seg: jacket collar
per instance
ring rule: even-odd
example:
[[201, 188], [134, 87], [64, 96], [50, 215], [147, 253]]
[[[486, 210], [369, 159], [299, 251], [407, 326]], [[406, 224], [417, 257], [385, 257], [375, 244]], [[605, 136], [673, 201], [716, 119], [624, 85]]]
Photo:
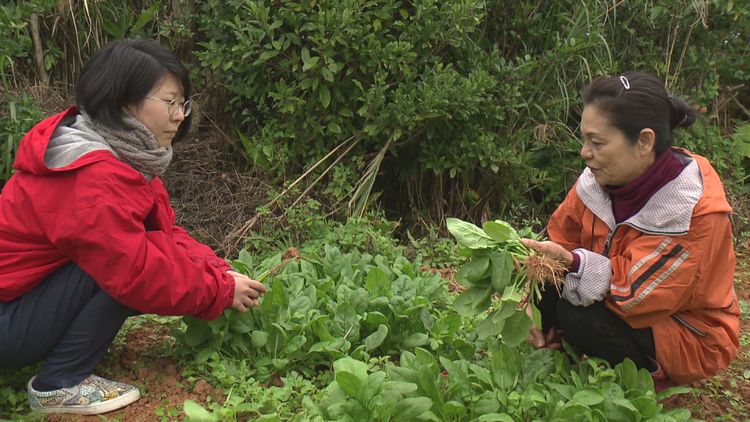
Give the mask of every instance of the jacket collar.
[[[637, 213], [621, 223], [631, 226], [640, 231], [651, 234], [682, 235], [688, 232], [694, 208], [703, 194], [703, 178], [697, 161], [688, 155], [673, 149], [673, 154], [686, 165], [678, 177], [668, 183], [653, 195], [645, 205]], [[576, 190], [578, 196], [583, 203], [588, 208], [612, 230], [616, 227], [610, 196], [595, 180], [594, 175], [587, 167], [578, 179]]]

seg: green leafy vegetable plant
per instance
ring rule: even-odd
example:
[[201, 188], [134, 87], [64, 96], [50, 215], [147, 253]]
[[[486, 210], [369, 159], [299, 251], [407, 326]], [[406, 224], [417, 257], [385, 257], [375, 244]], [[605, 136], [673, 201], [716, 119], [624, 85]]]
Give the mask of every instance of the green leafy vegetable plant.
[[[454, 306], [459, 313], [466, 316], [477, 315], [489, 309], [489, 314], [476, 326], [480, 340], [492, 336], [500, 335], [507, 345], [519, 345], [526, 337], [532, 322], [525, 312], [530, 297], [539, 298], [546, 282], [552, 282], [558, 289], [561, 284], [561, 276], [565, 270], [561, 263], [538, 254], [524, 245], [521, 241], [522, 237], [535, 237], [530, 228], [517, 231], [508, 223], [502, 220], [488, 221], [481, 228], [471, 223], [455, 218], [446, 219], [448, 229], [458, 244], [462, 253], [470, 259], [456, 272], [456, 279], [467, 288], [454, 302]], [[493, 297], [500, 299], [493, 303]]]

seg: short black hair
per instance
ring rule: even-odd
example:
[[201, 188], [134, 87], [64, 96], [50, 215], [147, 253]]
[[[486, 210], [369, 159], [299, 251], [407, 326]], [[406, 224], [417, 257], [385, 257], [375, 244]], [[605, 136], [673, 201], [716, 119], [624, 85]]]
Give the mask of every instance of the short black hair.
[[[155, 41], [147, 39], [122, 39], [110, 42], [92, 55], [83, 67], [75, 88], [76, 105], [95, 120], [111, 128], [124, 128], [123, 110], [126, 106], [139, 105], [157, 84], [168, 74], [172, 74], [181, 82], [185, 97], [188, 100], [193, 92], [188, 72], [177, 56], [168, 48]], [[183, 140], [189, 129], [192, 115], [188, 115], [181, 123], [174, 141]]]
[[678, 127], [688, 127], [695, 121], [696, 115], [694, 110], [688, 106], [686, 102], [679, 98], [668, 94], [662, 81], [653, 74], [646, 72], [627, 72], [616, 76], [604, 76], [594, 79], [583, 91], [584, 106], [593, 105], [604, 114], [612, 125], [620, 130], [631, 143], [636, 143], [642, 130], [649, 127], [656, 133], [655, 152], [657, 156], [671, 147], [673, 142], [673, 130]]

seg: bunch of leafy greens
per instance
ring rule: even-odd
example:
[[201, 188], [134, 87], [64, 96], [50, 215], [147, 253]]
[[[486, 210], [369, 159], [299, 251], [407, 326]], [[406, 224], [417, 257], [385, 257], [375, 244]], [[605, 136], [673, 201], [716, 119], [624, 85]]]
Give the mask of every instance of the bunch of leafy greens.
[[521, 241], [522, 237], [536, 237], [529, 227], [517, 232], [509, 223], [501, 220], [488, 221], [481, 228], [471, 223], [450, 217], [446, 221], [448, 229], [460, 247], [460, 252], [470, 258], [456, 273], [456, 278], [466, 289], [454, 302], [455, 309], [462, 315], [473, 316], [489, 310], [487, 315], [477, 328], [479, 337], [483, 339], [492, 336], [500, 335], [505, 343], [511, 346], [517, 346], [526, 338], [532, 322], [525, 311], [531, 297], [539, 298], [546, 282], [551, 282], [559, 286], [564, 267], [558, 262], [538, 254], [524, 245]]

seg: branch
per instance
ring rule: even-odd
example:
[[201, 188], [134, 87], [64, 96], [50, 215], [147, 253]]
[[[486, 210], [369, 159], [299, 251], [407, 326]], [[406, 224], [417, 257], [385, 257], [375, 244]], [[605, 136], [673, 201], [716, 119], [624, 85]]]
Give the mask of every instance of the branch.
[[39, 79], [43, 85], [48, 86], [49, 84], [49, 76], [44, 67], [44, 53], [40, 35], [39, 22], [39, 18], [38, 14], [34, 13], [30, 17], [30, 27], [33, 43], [33, 55]]

